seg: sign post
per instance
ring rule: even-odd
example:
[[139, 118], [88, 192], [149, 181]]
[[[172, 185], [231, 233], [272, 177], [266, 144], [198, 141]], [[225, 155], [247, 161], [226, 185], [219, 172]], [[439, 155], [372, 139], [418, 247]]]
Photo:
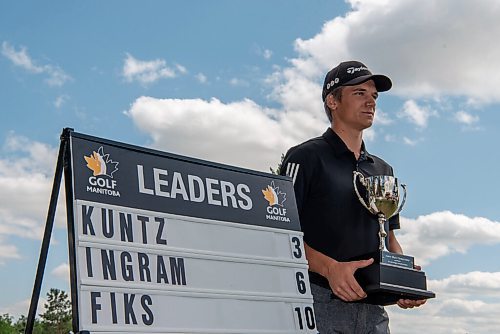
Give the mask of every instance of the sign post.
[[25, 333], [32, 334], [36, 316], [36, 311], [41, 289], [41, 286], [47, 258], [50, 241], [56, 210], [58, 197], [63, 173], [63, 162], [66, 149], [66, 143], [61, 136], [61, 141], [57, 160], [53, 184], [46, 221], [44, 233], [36, 275], [26, 324]]
[[288, 333], [317, 333], [303, 242], [295, 202], [292, 181], [288, 178], [180, 156], [89, 136], [67, 130], [64, 161], [67, 202], [72, 305], [74, 330], [81, 333]]

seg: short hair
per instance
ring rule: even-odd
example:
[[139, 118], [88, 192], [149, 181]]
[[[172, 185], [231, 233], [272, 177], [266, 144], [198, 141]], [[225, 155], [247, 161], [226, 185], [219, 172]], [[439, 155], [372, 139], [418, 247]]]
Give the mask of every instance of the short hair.
[[332, 116], [331, 111], [327, 104], [327, 99], [328, 95], [332, 95], [334, 99], [340, 102], [341, 101], [343, 86], [341, 86], [336, 88], [332, 91], [325, 97], [324, 106], [325, 112], [331, 124], [332, 120]]

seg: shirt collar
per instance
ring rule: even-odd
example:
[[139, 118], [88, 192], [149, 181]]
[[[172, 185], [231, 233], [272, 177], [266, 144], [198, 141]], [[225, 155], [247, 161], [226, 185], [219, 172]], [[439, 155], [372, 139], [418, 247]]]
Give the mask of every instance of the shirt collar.
[[[329, 127], [324, 133], [323, 137], [327, 142], [333, 149], [335, 155], [340, 156], [344, 154], [353, 154], [346, 145], [340, 137]], [[363, 161], [366, 160], [372, 162], [374, 161], [371, 155], [367, 151], [365, 147], [364, 141], [362, 141], [361, 149], [360, 154], [359, 161]]]

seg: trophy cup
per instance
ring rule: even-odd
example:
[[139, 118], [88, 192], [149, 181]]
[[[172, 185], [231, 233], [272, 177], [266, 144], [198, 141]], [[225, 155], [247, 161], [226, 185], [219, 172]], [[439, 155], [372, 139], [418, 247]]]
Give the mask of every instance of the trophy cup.
[[[400, 299], [414, 299], [412, 300], [435, 298], [435, 293], [427, 291], [425, 273], [414, 268], [414, 259], [410, 256], [393, 253], [385, 249], [387, 234], [385, 226], [387, 220], [401, 211], [406, 200], [406, 186], [402, 183], [403, 195], [400, 205], [400, 195], [398, 179], [393, 176], [383, 175], [365, 177], [360, 172], [354, 171], [353, 181], [354, 189], [360, 202], [370, 213], [377, 216], [379, 225], [379, 250], [356, 258], [361, 259], [374, 258], [374, 263], [367, 267], [359, 269], [354, 276], [366, 292], [368, 296], [363, 302], [381, 305], [388, 305], [396, 303]], [[366, 201], [358, 190], [357, 183], [358, 178], [360, 183], [366, 190]]]

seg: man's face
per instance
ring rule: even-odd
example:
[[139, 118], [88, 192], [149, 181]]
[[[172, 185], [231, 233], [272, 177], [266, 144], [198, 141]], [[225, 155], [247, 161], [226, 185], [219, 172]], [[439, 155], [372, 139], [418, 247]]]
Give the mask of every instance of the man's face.
[[342, 91], [342, 96], [339, 102], [331, 97], [332, 101], [334, 122], [335, 126], [341, 126], [361, 131], [369, 127], [373, 124], [375, 111], [376, 101], [378, 93], [372, 79], [361, 84], [353, 86], [345, 86]]

